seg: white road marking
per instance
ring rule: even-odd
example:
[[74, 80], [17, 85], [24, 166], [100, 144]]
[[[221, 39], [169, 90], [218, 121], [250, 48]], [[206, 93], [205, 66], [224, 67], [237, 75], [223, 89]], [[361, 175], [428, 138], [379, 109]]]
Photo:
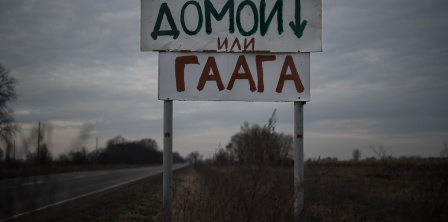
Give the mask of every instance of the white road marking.
[[29, 186], [43, 183], [43, 181], [39, 180], [39, 181], [24, 183], [23, 182], [22, 186]]
[[[125, 184], [131, 183], [138, 180], [148, 177], [153, 176], [160, 174], [162, 174], [162, 172], [152, 172], [151, 174], [147, 175], [127, 181], [117, 184], [101, 189], [75, 197], [64, 200], [56, 203], [50, 204], [46, 206], [30, 211], [18, 214], [8, 218], [0, 220], [1, 221], [13, 220], [13, 219], [22, 217], [23, 216], [32, 214], [46, 209], [52, 207], [68, 202], [78, 199], [97, 193], [105, 191], [109, 189], [110, 189], [121, 186]], [[190, 164], [186, 164], [185, 166], [173, 168], [173, 170], [176, 170], [181, 169], [189, 165]], [[155, 168], [158, 169], [160, 168]]]

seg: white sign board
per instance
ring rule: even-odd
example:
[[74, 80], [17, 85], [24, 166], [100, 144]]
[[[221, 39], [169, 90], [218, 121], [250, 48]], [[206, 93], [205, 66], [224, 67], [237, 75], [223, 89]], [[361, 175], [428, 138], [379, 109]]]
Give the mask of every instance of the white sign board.
[[174, 52], [159, 52], [159, 100], [177, 100], [200, 101], [214, 100], [219, 101], [310, 101], [310, 53], [268, 53], [264, 54], [254, 53], [196, 53]]
[[321, 0], [141, 0], [141, 51], [189, 51], [222, 52], [311, 52], [322, 51], [321, 32], [322, 34]]

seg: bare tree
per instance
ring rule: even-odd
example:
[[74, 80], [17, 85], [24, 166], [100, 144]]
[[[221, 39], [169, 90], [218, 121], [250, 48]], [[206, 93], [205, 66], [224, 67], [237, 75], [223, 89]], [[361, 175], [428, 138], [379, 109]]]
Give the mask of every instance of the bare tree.
[[393, 177], [396, 175], [397, 171], [398, 168], [394, 165], [392, 153], [381, 144], [379, 144], [378, 147], [371, 145], [370, 148], [378, 157], [380, 160], [382, 164], [382, 169], [386, 174], [387, 176], [392, 178]]
[[377, 155], [379, 159], [383, 160], [392, 158], [392, 156], [390, 152], [384, 147], [385, 146], [381, 144], [377, 146], [379, 147], [375, 147], [374, 145], [370, 145], [370, 149]]
[[448, 158], [448, 146], [447, 142], [444, 142], [444, 149], [441, 151], [440, 156], [443, 158]]
[[353, 151], [352, 158], [355, 162], [356, 161], [360, 160], [361, 156], [361, 153], [359, 149], [356, 149]]
[[276, 116], [276, 110], [274, 110], [266, 125], [262, 126], [255, 124], [251, 125], [247, 122], [245, 122], [238, 133], [231, 137], [230, 143], [226, 146], [227, 150], [230, 154], [229, 156], [235, 161], [242, 164], [269, 165], [282, 165], [287, 160], [293, 144], [293, 137], [290, 135], [286, 135], [282, 133], [275, 132]]
[[15, 85], [17, 84], [17, 80], [14, 77], [10, 76], [10, 70], [8, 69], [0, 63], [0, 141], [6, 145], [5, 156], [8, 161], [11, 151], [11, 147], [12, 141], [19, 129], [18, 125], [16, 124], [15, 120], [12, 115], [14, 111], [10, 108], [10, 104], [17, 100], [17, 95], [15, 91]]
[[229, 151], [222, 147], [221, 142], [219, 142], [218, 147], [217, 147], [213, 157], [214, 159], [214, 163], [221, 165], [227, 165], [233, 163], [233, 160]]
[[123, 137], [120, 135], [118, 136], [117, 136], [107, 141], [107, 145], [105, 146], [110, 147], [126, 144], [127, 142], [127, 140]]
[[198, 151], [194, 151], [190, 153], [187, 158], [191, 161], [191, 163], [195, 164], [196, 163], [202, 159], [202, 157], [199, 153]]

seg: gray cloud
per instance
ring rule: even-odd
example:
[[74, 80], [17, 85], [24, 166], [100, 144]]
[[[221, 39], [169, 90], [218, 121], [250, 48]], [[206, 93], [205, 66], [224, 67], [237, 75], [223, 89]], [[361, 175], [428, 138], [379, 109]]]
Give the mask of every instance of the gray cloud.
[[[354, 0], [334, 1], [323, 0], [323, 52], [311, 54], [311, 100], [305, 107], [305, 152], [308, 157], [327, 156], [350, 158], [353, 149], [360, 148], [364, 156], [373, 155], [368, 149], [368, 145], [382, 143], [397, 155], [411, 155], [436, 156], [443, 147], [443, 142], [448, 140], [448, 106], [444, 99], [448, 93], [448, 45], [446, 41], [448, 37], [448, 3], [442, 0], [430, 1], [403, 0], [393, 1], [358, 1]], [[20, 83], [17, 88], [19, 99], [14, 106], [16, 119], [26, 127], [41, 121], [52, 121], [55, 129], [54, 143], [54, 150], [64, 151], [71, 141], [86, 122], [94, 124], [92, 138], [99, 137], [103, 144], [108, 139], [120, 134], [129, 139], [155, 138], [162, 147], [162, 134], [163, 102], [157, 100], [158, 57], [156, 53], [143, 53], [139, 52], [140, 22], [140, 1], [38, 1], [0, 1], [0, 61], [10, 69]], [[174, 149], [184, 155], [194, 150], [199, 150], [210, 157], [219, 142], [225, 145], [244, 121], [260, 124], [265, 124], [273, 110], [278, 109], [278, 130], [288, 133], [293, 131], [293, 103], [201, 102], [176, 102], [174, 104]], [[89, 144], [94, 147], [94, 139]]]

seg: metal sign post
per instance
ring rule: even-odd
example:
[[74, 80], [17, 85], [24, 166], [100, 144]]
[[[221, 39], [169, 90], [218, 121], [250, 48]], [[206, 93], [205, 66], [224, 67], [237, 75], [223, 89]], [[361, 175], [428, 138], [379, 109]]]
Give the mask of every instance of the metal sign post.
[[163, 156], [163, 216], [165, 222], [172, 222], [172, 146], [173, 112], [173, 100], [164, 100], [164, 134], [163, 149], [164, 147]]
[[305, 102], [296, 101], [294, 104], [294, 151], [293, 155], [294, 163], [294, 215], [295, 221], [300, 221], [300, 222], [304, 221], [303, 216], [304, 192], [304, 170], [303, 133], [303, 106]]

